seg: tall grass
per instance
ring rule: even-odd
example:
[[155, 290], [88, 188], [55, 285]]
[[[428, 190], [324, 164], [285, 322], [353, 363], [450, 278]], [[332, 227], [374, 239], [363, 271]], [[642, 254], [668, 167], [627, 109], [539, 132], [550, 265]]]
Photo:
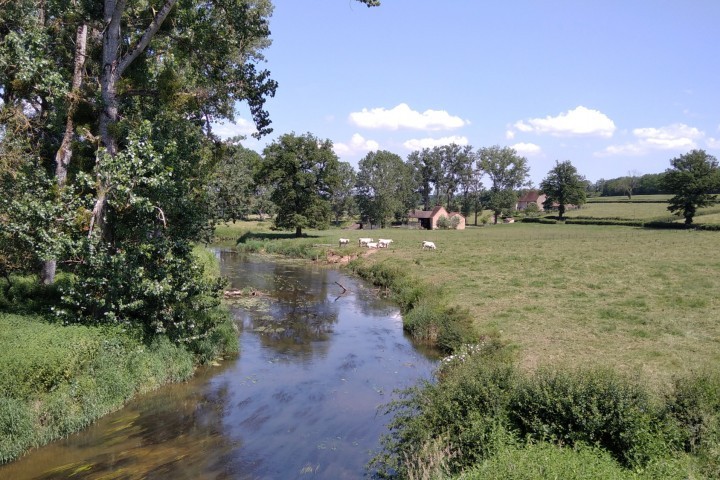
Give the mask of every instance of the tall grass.
[[[42, 287], [34, 277], [12, 277], [10, 283], [0, 279], [0, 309], [16, 313], [0, 313], [0, 463], [11, 461], [27, 450], [84, 428], [97, 418], [121, 407], [135, 395], [152, 390], [166, 383], [182, 381], [190, 377], [198, 363], [206, 363], [222, 355], [237, 353], [238, 347], [237, 331], [227, 310], [221, 307], [201, 314], [213, 316], [211, 324], [216, 326], [211, 332], [180, 344], [171, 343], [167, 337], [160, 335], [148, 340], [139, 332], [128, 327], [64, 326], [50, 321], [40, 314], [49, 312], [57, 297], [57, 287]], [[209, 279], [219, 276], [219, 265], [212, 253], [198, 246], [193, 253]], [[58, 282], [69, 281], [68, 275], [59, 275]]]
[[185, 380], [193, 374], [195, 357], [187, 349], [171, 344], [165, 337], [158, 337], [151, 345], [146, 345], [118, 330], [100, 330], [95, 327], [72, 326], [66, 327], [47, 323], [38, 317], [0, 314], [0, 364], [4, 365], [0, 373], [0, 463], [5, 463], [19, 456], [26, 450], [83, 428], [99, 417], [119, 408], [136, 394], [151, 390], [165, 383]]

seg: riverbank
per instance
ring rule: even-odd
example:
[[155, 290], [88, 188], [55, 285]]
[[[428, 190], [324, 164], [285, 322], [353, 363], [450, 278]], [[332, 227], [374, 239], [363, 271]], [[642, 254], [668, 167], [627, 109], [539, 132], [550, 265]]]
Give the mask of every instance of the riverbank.
[[[0, 297], [0, 305], [16, 313], [0, 313], [0, 439], [0, 464], [14, 460], [28, 450], [83, 429], [100, 417], [120, 408], [132, 398], [168, 383], [184, 381], [192, 376], [197, 365], [209, 362], [219, 356], [237, 354], [236, 332], [227, 310], [219, 306], [213, 314], [218, 318], [218, 327], [208, 336], [177, 345], [161, 335], [147, 339], [121, 326], [103, 326], [61, 325], [48, 315], [40, 314], [52, 303], [51, 298], [58, 293], [52, 288], [39, 287], [34, 279], [14, 278], [11, 286], [4, 285]], [[206, 274], [217, 276], [219, 272], [214, 255], [198, 250], [197, 254], [206, 268]]]

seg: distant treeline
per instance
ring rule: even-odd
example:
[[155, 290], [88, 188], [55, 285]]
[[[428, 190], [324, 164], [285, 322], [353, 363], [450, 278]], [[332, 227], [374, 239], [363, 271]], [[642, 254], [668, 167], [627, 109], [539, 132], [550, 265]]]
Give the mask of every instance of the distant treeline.
[[598, 196], [625, 196], [640, 195], [663, 194], [670, 193], [662, 188], [662, 180], [665, 175], [664, 171], [663, 173], [636, 175], [631, 175], [610, 179], [601, 179], [590, 185], [588, 190], [590, 194]]

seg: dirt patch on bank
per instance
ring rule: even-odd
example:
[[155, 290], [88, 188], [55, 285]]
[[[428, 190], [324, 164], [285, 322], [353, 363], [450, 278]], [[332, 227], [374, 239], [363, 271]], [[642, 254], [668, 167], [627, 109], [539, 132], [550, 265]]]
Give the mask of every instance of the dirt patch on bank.
[[351, 261], [356, 259], [360, 257], [367, 257], [378, 252], [378, 249], [368, 249], [359, 254], [342, 255], [337, 253], [338, 252], [330, 251], [328, 252], [326, 258], [326, 262], [330, 264], [334, 264], [345, 265]]

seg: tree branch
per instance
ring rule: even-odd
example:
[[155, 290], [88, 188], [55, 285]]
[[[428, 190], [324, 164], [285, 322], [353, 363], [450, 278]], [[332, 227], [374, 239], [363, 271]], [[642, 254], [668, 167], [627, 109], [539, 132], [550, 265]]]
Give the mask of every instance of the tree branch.
[[154, 35], [155, 35], [171, 10], [177, 2], [177, 0], [167, 0], [161, 9], [156, 14], [152, 21], [139, 40], [120, 60], [116, 73], [117, 77], [119, 78], [127, 67], [146, 49]]

